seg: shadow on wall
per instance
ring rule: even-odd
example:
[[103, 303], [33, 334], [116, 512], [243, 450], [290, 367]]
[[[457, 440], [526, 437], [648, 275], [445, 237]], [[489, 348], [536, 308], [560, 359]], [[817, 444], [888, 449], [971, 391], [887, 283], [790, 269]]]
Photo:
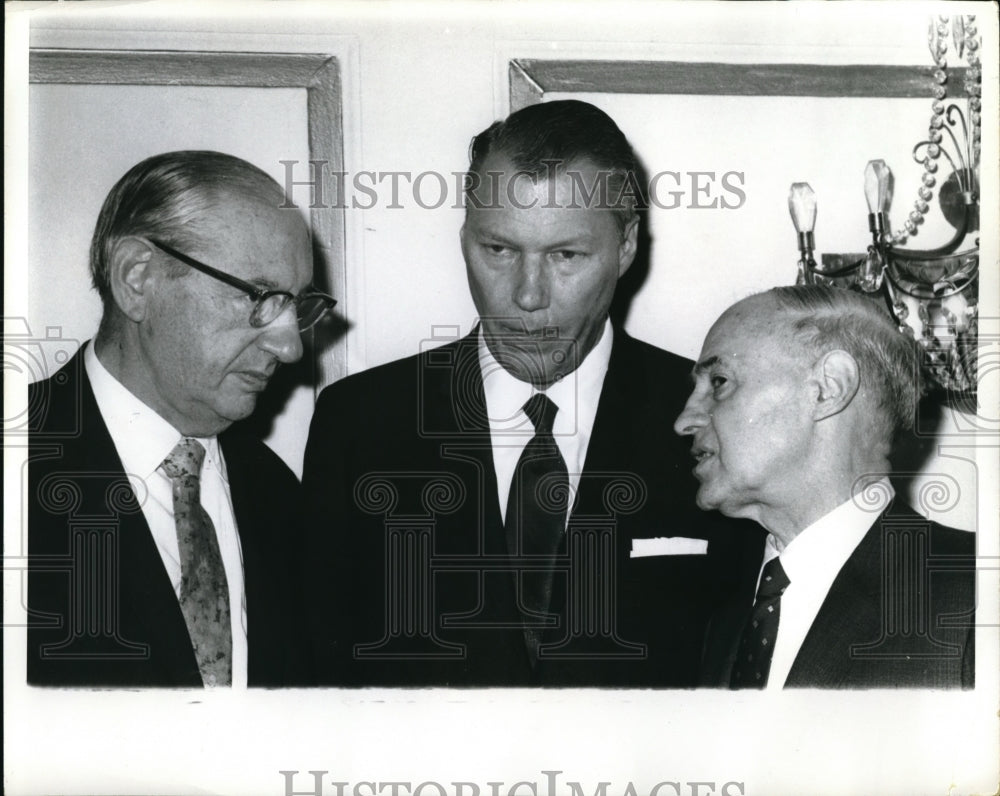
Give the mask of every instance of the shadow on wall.
[[343, 297], [334, 294], [327, 278], [329, 271], [324, 250], [313, 239], [314, 267], [313, 288], [331, 294], [338, 299], [338, 306], [302, 336], [304, 354], [298, 362], [280, 366], [274, 375], [267, 389], [259, 397], [255, 411], [250, 417], [240, 422], [240, 427], [261, 439], [267, 439], [274, 429], [275, 420], [283, 411], [292, 393], [300, 387], [316, 387], [318, 383], [318, 364], [325, 353], [334, 346], [350, 331], [354, 324], [338, 311], [343, 308]]
[[[651, 259], [652, 241], [649, 229], [649, 213], [648, 208], [638, 210], [639, 220], [636, 255], [630, 268], [619, 280], [609, 313], [613, 324], [618, 328], [624, 328], [633, 299], [641, 289], [649, 273]], [[638, 184], [644, 186], [649, 185], [647, 168], [640, 161], [637, 176]]]
[[914, 429], [898, 436], [890, 458], [893, 473], [891, 479], [897, 494], [907, 501], [920, 513], [944, 524], [971, 531], [977, 528], [978, 470], [972, 457], [958, 452], [943, 455], [939, 450], [943, 439], [975, 432], [977, 419], [975, 394], [947, 394], [936, 392], [924, 397], [919, 406]]

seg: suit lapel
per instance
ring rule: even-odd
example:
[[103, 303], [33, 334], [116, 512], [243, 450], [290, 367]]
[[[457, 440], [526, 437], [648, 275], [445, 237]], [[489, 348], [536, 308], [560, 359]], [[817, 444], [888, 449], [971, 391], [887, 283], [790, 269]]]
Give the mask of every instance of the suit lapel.
[[881, 632], [881, 601], [878, 574], [882, 564], [882, 528], [883, 513], [874, 523], [837, 575], [806, 636], [786, 680], [786, 686], [837, 687], [846, 675], [843, 660], [851, 646], [862, 640], [876, 640]]
[[631, 357], [630, 345], [631, 341], [623, 331], [615, 329], [613, 345], [607, 372], [601, 390], [593, 428], [585, 460], [584, 472], [602, 471], [607, 463], [617, 461], [622, 445], [627, 443], [627, 438], [630, 434], [629, 419], [637, 414], [635, 403], [647, 394], [645, 369], [636, 366]]
[[456, 343], [453, 350], [454, 366], [437, 372], [436, 377], [424, 379], [424, 405], [432, 423], [442, 430], [439, 449], [442, 458], [464, 460], [476, 468], [478, 483], [467, 485], [473, 488], [468, 499], [474, 500], [478, 514], [476, 527], [482, 530], [480, 550], [489, 555], [505, 555], [506, 551], [486, 404], [478, 353], [478, 325], [469, 335]]
[[[616, 329], [608, 369], [603, 383], [574, 508], [571, 520], [609, 515], [604, 493], [610, 478], [627, 478], [629, 474], [621, 470], [621, 450], [635, 451], [636, 447], [631, 442], [635, 437], [632, 424], [635, 418], [646, 416], [636, 402], [648, 395], [645, 370], [633, 361], [630, 338], [620, 329]], [[616, 554], [619, 564], [630, 555], [631, 537], [626, 533], [615, 533]]]
[[[444, 431], [438, 444], [444, 471], [466, 473], [465, 482], [467, 493], [464, 512], [437, 525], [444, 534], [443, 543], [463, 553], [486, 557], [496, 562], [507, 562], [509, 554], [501, 511], [478, 347], [478, 327], [451, 348], [455, 365], [435, 378], [426, 379], [422, 392], [432, 403], [429, 408], [432, 418]], [[484, 681], [493, 682], [503, 679], [522, 683], [529, 675], [527, 651], [520, 625], [521, 617], [516, 605], [515, 576], [502, 569], [485, 569], [477, 576], [479, 595], [462, 590], [437, 589], [436, 594], [443, 600], [456, 600], [454, 606], [442, 605], [443, 613], [466, 612], [473, 606], [480, 608], [468, 627], [481, 626], [463, 635], [470, 659], [489, 662], [483, 673]], [[472, 528], [478, 533], [474, 549], [470, 547]]]
[[280, 681], [281, 672], [279, 667], [283, 652], [281, 640], [267, 636], [270, 629], [286, 626], [293, 618], [280, 616], [282, 605], [270, 591], [271, 584], [286, 583], [286, 574], [279, 571], [281, 558], [268, 558], [268, 538], [280, 531], [280, 518], [286, 518], [285, 529], [296, 528], [295, 512], [299, 507], [272, 505], [268, 498], [268, 485], [262, 482], [255, 469], [252, 450], [235, 431], [227, 431], [219, 436], [220, 447], [224, 458], [234, 517], [242, 555], [247, 618], [248, 664], [248, 681], [250, 685]]
[[[122, 633], [126, 641], [150, 644], [149, 666], [162, 673], [163, 679], [180, 684], [201, 684], [201, 679], [182, 612], [148, 525], [134, 496], [117, 516], [118, 602]], [[124, 467], [101, 415], [81, 361], [79, 370], [81, 377], [82, 434], [70, 445], [66, 446], [63, 462], [68, 469], [75, 466], [74, 462], [83, 462], [86, 473], [115, 475], [124, 473]]]

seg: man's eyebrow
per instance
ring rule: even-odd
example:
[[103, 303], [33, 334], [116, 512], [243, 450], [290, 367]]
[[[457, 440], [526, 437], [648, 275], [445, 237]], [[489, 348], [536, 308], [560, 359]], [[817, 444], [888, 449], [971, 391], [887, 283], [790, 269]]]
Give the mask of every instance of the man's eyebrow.
[[473, 234], [480, 239], [488, 239], [496, 243], [507, 245], [511, 243], [500, 231], [481, 227], [473, 230]]
[[279, 290], [280, 288], [277, 283], [270, 279], [261, 277], [250, 279], [245, 281], [263, 290]]
[[710, 369], [714, 365], [720, 361], [720, 359], [717, 355], [713, 355], [702, 360], [695, 364], [692, 373], [693, 377], [699, 375]]
[[555, 242], [547, 247], [550, 250], [557, 250], [567, 248], [572, 248], [578, 246], [586, 246], [590, 244], [592, 240], [592, 236], [584, 232], [583, 232]]
[[[584, 230], [544, 245], [544, 249], [548, 251], [554, 251], [565, 249], [592, 245], [593, 236]], [[480, 228], [473, 233], [481, 240], [485, 240], [512, 248], [516, 248], [519, 244], [500, 231], [487, 228]]]

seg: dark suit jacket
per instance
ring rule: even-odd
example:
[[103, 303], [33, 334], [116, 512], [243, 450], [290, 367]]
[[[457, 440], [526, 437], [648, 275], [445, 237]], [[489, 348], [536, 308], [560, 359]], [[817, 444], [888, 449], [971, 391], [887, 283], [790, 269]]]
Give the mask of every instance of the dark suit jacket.
[[[975, 535], [933, 523], [899, 502], [883, 511], [836, 577], [800, 649], [787, 678], [784, 687], [845, 688], [907, 687], [914, 688], [973, 688], [974, 679]], [[727, 688], [741, 634], [751, 612], [760, 562], [743, 580], [740, 593], [713, 618], [706, 640], [704, 684]]]
[[[28, 494], [29, 563], [27, 676], [30, 684], [54, 686], [201, 687], [201, 680], [183, 615], [148, 526], [100, 412], [84, 368], [82, 349], [60, 372], [30, 387]], [[299, 650], [303, 641], [291, 631], [298, 625], [290, 558], [297, 526], [298, 483], [294, 475], [265, 445], [233, 428], [220, 435], [243, 556], [248, 629], [248, 683], [253, 686], [278, 686], [307, 682], [307, 660]]]
[[[757, 556], [764, 536], [756, 526], [697, 511], [689, 444], [673, 433], [672, 424], [687, 398], [691, 362], [616, 332], [560, 569], [555, 576], [551, 626], [545, 631], [543, 660], [533, 669], [527, 654], [501, 516], [475, 334], [439, 348], [348, 377], [324, 390], [318, 401], [307, 446], [304, 475], [309, 596], [320, 682], [348, 685], [591, 685], [680, 687], [696, 685], [703, 632], [710, 613], [728, 593], [747, 556]], [[709, 554], [630, 558], [633, 539], [669, 536], [707, 538]]]

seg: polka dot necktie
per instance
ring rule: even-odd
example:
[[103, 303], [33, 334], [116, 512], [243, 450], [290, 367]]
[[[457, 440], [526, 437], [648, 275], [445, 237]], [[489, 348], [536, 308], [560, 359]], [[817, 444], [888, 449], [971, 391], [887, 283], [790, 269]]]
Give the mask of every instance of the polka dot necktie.
[[[548, 610], [551, 599], [554, 559], [564, 535], [568, 497], [568, 470], [552, 435], [552, 426], [559, 408], [542, 393], [536, 393], [525, 403], [523, 410], [535, 427], [535, 435], [529, 442], [519, 458], [510, 490], [506, 516], [506, 536], [511, 555], [528, 557], [533, 568], [521, 571], [519, 594], [527, 623], [538, 623]], [[539, 647], [544, 629], [525, 626], [524, 631], [531, 662], [537, 664]]]
[[173, 506], [182, 572], [180, 594], [180, 603], [203, 681], [206, 686], [232, 685], [232, 634], [227, 580], [214, 527], [200, 500], [200, 470], [206, 451], [196, 439], [183, 438], [164, 461], [161, 467], [172, 482]]
[[774, 557], [764, 566], [753, 611], [742, 635], [736, 661], [732, 672], [731, 685], [732, 689], [747, 688], [764, 688], [767, 682], [779, 623], [780, 599], [790, 582], [782, 567], [779, 557]]

